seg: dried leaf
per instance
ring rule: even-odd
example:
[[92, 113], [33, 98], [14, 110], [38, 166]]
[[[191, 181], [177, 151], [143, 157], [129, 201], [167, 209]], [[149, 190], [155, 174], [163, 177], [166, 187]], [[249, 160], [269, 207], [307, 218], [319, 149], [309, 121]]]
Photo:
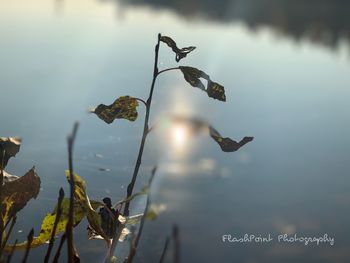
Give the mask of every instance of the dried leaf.
[[[204, 72], [196, 68], [184, 66], [179, 67], [183, 74], [185, 79], [192, 87], [196, 87], [202, 89], [200, 90], [206, 91], [209, 97], [222, 101], [226, 101], [225, 90], [223, 86], [217, 83], [212, 81], [209, 76]], [[207, 81], [207, 88], [200, 79], [201, 77]]]
[[[31, 249], [47, 243], [50, 239], [56, 217], [57, 209], [57, 204], [52, 213], [46, 215], [42, 222], [39, 236], [35, 237], [34, 238], [31, 244]], [[63, 198], [61, 206], [61, 211], [62, 213], [59, 219], [56, 230], [55, 235], [65, 231], [69, 216], [69, 208], [70, 202], [69, 198]], [[73, 225], [76, 227], [87, 214], [85, 207], [79, 202], [75, 201], [74, 204], [74, 210]], [[19, 243], [15, 245], [15, 249], [25, 249], [28, 242], [22, 242], [24, 243]], [[6, 250], [10, 250], [13, 246], [11, 245], [6, 246]]]
[[115, 100], [111, 105], [107, 106], [103, 104], [98, 105], [96, 109], [92, 111], [98, 116], [98, 117], [104, 121], [109, 124], [113, 122], [116, 119], [126, 119], [130, 121], [135, 121], [137, 118], [138, 114], [136, 109], [139, 105], [138, 100], [134, 98], [129, 96], [123, 96]]
[[173, 51], [176, 55], [175, 58], [176, 62], [179, 62], [182, 58], [186, 57], [188, 53], [192, 52], [196, 47], [192, 46], [186, 47], [179, 49], [177, 46], [175, 41], [169, 37], [165, 36], [161, 36], [160, 41], [161, 41], [167, 44]]
[[16, 137], [0, 137], [0, 169], [3, 170], [6, 166], [8, 162], [8, 161], [11, 157], [15, 157], [15, 155], [19, 152], [21, 143], [21, 139]]
[[[100, 216], [95, 210], [92, 206], [88, 196], [86, 192], [86, 184], [84, 180], [79, 176], [75, 173], [74, 172], [75, 189], [74, 194], [75, 200], [81, 204], [85, 209], [87, 213], [87, 219], [90, 225], [96, 233], [100, 235], [106, 240], [110, 239], [106, 236], [101, 227], [101, 218]], [[67, 180], [70, 181], [70, 174], [68, 170], [67, 169], [66, 174]]]
[[226, 101], [225, 91], [223, 86], [217, 83], [210, 80], [208, 80], [208, 85], [207, 90], [208, 96], [221, 101]]
[[24, 207], [31, 198], [36, 198], [40, 190], [40, 179], [36, 173], [34, 167], [23, 176], [16, 179], [5, 182], [3, 186], [0, 198], [2, 207], [2, 218], [5, 225], [18, 211], [20, 211]]
[[230, 138], [223, 138], [220, 134], [220, 133], [216, 131], [213, 127], [210, 127], [210, 135], [219, 145], [224, 152], [232, 152], [236, 151], [243, 146], [254, 139], [254, 137], [245, 137], [240, 141], [239, 142], [235, 141]]
[[143, 215], [143, 213], [139, 214], [133, 216], [130, 216], [126, 218], [126, 224], [129, 225], [135, 225], [140, 222], [141, 219]]
[[207, 123], [199, 119], [180, 116], [176, 116], [171, 116], [171, 120], [176, 123], [180, 123], [185, 125], [189, 127], [190, 128], [189, 130], [193, 133], [204, 133], [202, 132], [209, 133], [209, 134], [219, 145], [223, 152], [232, 152], [236, 151], [240, 148], [254, 139], [254, 137], [245, 137], [240, 141], [239, 142], [235, 141], [230, 138], [226, 137], [224, 139], [220, 133]]
[[206, 90], [204, 85], [200, 80], [200, 78], [204, 78], [208, 79], [210, 77], [207, 75], [202, 71], [192, 67], [179, 66], [181, 67], [179, 67], [183, 74], [185, 79], [191, 86], [200, 88], [201, 89], [205, 91]]

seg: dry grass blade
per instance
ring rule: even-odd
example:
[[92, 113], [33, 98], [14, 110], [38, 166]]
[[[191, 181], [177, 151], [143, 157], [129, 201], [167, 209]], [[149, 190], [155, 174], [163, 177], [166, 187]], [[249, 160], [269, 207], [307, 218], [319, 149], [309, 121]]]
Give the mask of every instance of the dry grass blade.
[[69, 164], [70, 182], [70, 198], [69, 217], [68, 222], [66, 228], [67, 241], [68, 255], [68, 263], [72, 263], [75, 261], [74, 258], [76, 253], [75, 252], [73, 238], [73, 224], [74, 202], [74, 197], [75, 185], [73, 169], [73, 148], [75, 139], [79, 124], [75, 122], [73, 129], [72, 134], [68, 136], [67, 140], [68, 146], [68, 160]]
[[49, 244], [46, 255], [45, 256], [44, 262], [46, 263], [49, 262], [50, 255], [52, 250], [55, 238], [54, 239], [56, 233], [57, 225], [61, 216], [62, 212], [61, 206], [63, 198], [64, 198], [64, 192], [62, 188], [60, 188], [59, 195], [58, 199], [57, 212], [51, 236]]
[[11, 235], [12, 231], [17, 219], [17, 216], [14, 216], [11, 221], [11, 224], [7, 234], [2, 244], [1, 250], [2, 252], [4, 248], [7, 243], [8, 240], [10, 235]]
[[17, 238], [14, 243], [14, 245], [11, 250], [7, 258], [7, 261], [5, 262], [10, 263], [15, 249], [16, 245], [18, 242]]
[[31, 244], [33, 240], [34, 234], [34, 229], [32, 228], [28, 235], [27, 240], [27, 245], [24, 257], [22, 261], [22, 263], [26, 263], [28, 258], [31, 247]]
[[61, 238], [60, 243], [54, 258], [53, 261], [53, 263], [58, 263], [58, 260], [60, 256], [62, 248], [66, 239], [66, 234], [63, 234]]

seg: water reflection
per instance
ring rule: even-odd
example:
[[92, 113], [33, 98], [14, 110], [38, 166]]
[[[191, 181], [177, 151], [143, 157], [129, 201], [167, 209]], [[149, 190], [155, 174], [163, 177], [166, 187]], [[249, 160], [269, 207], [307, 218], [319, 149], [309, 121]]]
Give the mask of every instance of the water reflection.
[[[278, 33], [292, 38], [297, 41], [306, 39], [312, 42], [326, 46], [333, 49], [338, 47], [342, 40], [350, 42], [350, 18], [349, 14], [350, 6], [350, 2], [341, 0], [304, 1], [286, 0], [228, 0], [218, 1], [212, 0], [198, 1], [194, 0], [190, 1], [186, 0], [170, 1], [148, 0], [110, 0], [116, 3], [119, 15], [123, 9], [127, 9], [131, 7], [151, 7], [158, 10], [169, 10], [181, 15], [188, 20], [194, 20], [242, 23], [254, 31], [259, 28], [264, 27], [270, 27]], [[106, 3], [108, 0], [99, 0]]]
[[178, 125], [173, 125], [175, 126], [171, 128], [171, 140], [169, 141], [173, 142], [175, 148], [179, 151], [183, 150], [186, 144], [186, 140], [188, 139], [188, 131], [187, 131], [185, 126], [177, 124]]

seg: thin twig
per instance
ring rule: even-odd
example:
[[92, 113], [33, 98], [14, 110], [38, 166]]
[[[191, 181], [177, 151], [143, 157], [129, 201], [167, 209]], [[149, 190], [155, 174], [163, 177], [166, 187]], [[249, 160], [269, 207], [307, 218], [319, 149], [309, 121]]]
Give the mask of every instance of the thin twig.
[[165, 258], [166, 253], [168, 248], [169, 241], [169, 237], [167, 237], [165, 242], [163, 250], [160, 258], [159, 263], [163, 263]]
[[15, 248], [17, 244], [18, 240], [16, 239], [12, 248], [11, 249], [11, 250], [7, 258], [7, 263], [10, 263], [14, 252], [15, 250]]
[[17, 217], [16, 215], [12, 218], [10, 227], [2, 244], [1, 251], [3, 251], [3, 249], [4, 249], [11, 234], [14, 226], [16, 223]]
[[22, 261], [22, 263], [26, 263], [28, 258], [31, 247], [31, 244], [33, 240], [34, 233], [34, 229], [32, 228], [27, 237], [27, 244], [25, 253], [24, 257]]
[[66, 234], [64, 233], [61, 238], [60, 243], [54, 258], [53, 261], [53, 263], [58, 263], [58, 260], [60, 256], [62, 248], [66, 239]]
[[[132, 241], [131, 242], [131, 246], [128, 257], [126, 262], [128, 263], [132, 263], [133, 259], [136, 254], [137, 247], [142, 234], [143, 229], [149, 207], [150, 201], [150, 191], [147, 196], [147, 200], [143, 215], [141, 219], [139, 229], [136, 235]], [[149, 188], [150, 190], [151, 186], [154, 176], [156, 172], [156, 166], [152, 171], [151, 178], [150, 176], [149, 183]]]
[[73, 169], [73, 148], [76, 135], [79, 124], [76, 122], [74, 125], [73, 129], [72, 134], [68, 136], [67, 140], [68, 146], [68, 157], [69, 167], [70, 181], [69, 179], [70, 185], [70, 197], [69, 216], [66, 228], [67, 241], [68, 255], [68, 263], [73, 263], [75, 254], [73, 238], [73, 228], [74, 206], [74, 199], [75, 183]]
[[47, 252], [45, 256], [44, 262], [47, 263], [49, 262], [50, 255], [54, 244], [56, 231], [58, 223], [60, 219], [62, 213], [62, 209], [61, 206], [64, 196], [64, 190], [61, 188], [60, 187], [58, 201], [57, 206], [57, 210], [53, 228], [51, 235], [50, 240], [48, 247]]

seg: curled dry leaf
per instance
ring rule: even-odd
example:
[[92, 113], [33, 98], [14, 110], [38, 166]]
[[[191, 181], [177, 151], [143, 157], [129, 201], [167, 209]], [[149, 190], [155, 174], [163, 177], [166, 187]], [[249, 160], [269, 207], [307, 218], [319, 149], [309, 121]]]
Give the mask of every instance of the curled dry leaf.
[[18, 211], [20, 211], [24, 207], [31, 198], [36, 198], [40, 190], [40, 186], [41, 182], [40, 179], [36, 173], [33, 166], [24, 176], [12, 179], [4, 182], [2, 189], [0, 198], [2, 207], [2, 218], [5, 225]]
[[232, 152], [236, 151], [246, 144], [253, 140], [255, 138], [253, 137], [245, 137], [241, 140], [238, 142], [227, 137], [223, 137], [219, 132], [210, 125], [204, 121], [201, 120], [197, 118], [192, 118], [180, 116], [171, 116], [171, 120], [176, 123], [180, 123], [184, 124], [189, 127], [189, 130], [193, 133], [208, 133], [210, 136], [212, 138], [217, 142], [222, 150], [222, 151], [227, 152]]
[[0, 137], [0, 169], [3, 170], [6, 166], [8, 162], [8, 161], [11, 157], [15, 157], [15, 155], [19, 152], [21, 143], [21, 139], [16, 137]]
[[232, 152], [236, 151], [246, 144], [254, 139], [254, 137], [245, 137], [240, 141], [239, 142], [235, 141], [230, 138], [227, 137], [225, 138], [222, 137], [219, 132], [217, 132], [214, 128], [210, 126], [209, 131], [210, 131], [210, 135], [219, 145], [223, 152]]
[[175, 41], [169, 37], [167, 36], [161, 36], [160, 41], [161, 41], [167, 44], [173, 51], [176, 54], [175, 58], [176, 62], [179, 62], [182, 58], [186, 57], [188, 53], [192, 52], [196, 47], [192, 46], [186, 47], [179, 49], [177, 46]]
[[[207, 92], [208, 96], [215, 99], [226, 102], [226, 99], [225, 90], [223, 86], [211, 80], [209, 76], [205, 72], [193, 67], [181, 66], [179, 67], [183, 74], [185, 79], [192, 87], [196, 87], [206, 92]], [[201, 80], [199, 79], [204, 78], [207, 82], [207, 86], [205, 88], [205, 86]]]
[[137, 99], [129, 96], [122, 96], [115, 100], [112, 104], [108, 106], [103, 104], [98, 105], [92, 112], [96, 114], [97, 116], [108, 124], [112, 123], [115, 119], [126, 119], [130, 121], [135, 121], [137, 118], [138, 114], [136, 109], [139, 105]]

